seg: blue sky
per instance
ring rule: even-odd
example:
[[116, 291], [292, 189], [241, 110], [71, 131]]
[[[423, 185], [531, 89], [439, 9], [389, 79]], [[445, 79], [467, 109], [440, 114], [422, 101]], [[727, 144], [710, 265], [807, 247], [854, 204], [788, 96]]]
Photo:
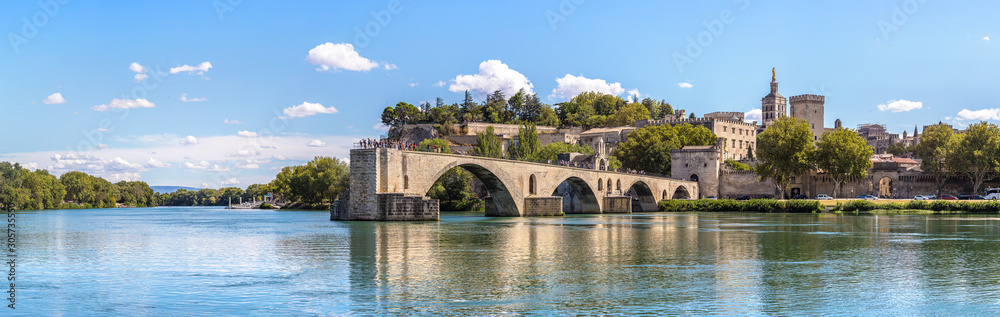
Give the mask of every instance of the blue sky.
[[482, 2], [378, 1], [174, 1], [166, 2], [45, 0], [0, 3], [0, 28], [6, 39], [0, 46], [0, 93], [5, 122], [0, 127], [0, 158], [60, 174], [75, 169], [113, 180], [142, 180], [152, 185], [240, 186], [270, 181], [279, 167], [300, 164], [318, 155], [347, 158], [351, 141], [386, 133], [377, 125], [382, 108], [403, 101], [415, 104], [442, 96], [447, 103], [459, 102], [464, 88], [480, 93], [528, 88], [553, 105], [582, 91], [594, 89], [622, 95], [637, 92], [698, 114], [716, 111], [753, 112], [767, 93], [771, 67], [777, 68], [779, 91], [786, 96], [811, 93], [826, 95], [826, 126], [839, 118], [850, 128], [862, 123], [884, 123], [894, 133], [941, 121], [963, 126], [971, 122], [1000, 120], [1000, 65], [998, 1], [947, 2], [928, 0], [888, 1], [609, 1], [575, 0]]

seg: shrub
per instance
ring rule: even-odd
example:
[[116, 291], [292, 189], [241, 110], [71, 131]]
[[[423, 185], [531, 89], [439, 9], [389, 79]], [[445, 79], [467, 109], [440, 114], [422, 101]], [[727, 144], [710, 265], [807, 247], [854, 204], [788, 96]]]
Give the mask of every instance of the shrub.
[[841, 206], [841, 210], [849, 212], [866, 211], [870, 211], [875, 209], [876, 205], [870, 201], [864, 200], [851, 200]]
[[822, 211], [824, 206], [816, 201], [789, 201], [785, 202], [767, 199], [756, 199], [748, 201], [739, 201], [723, 199], [721, 200], [665, 200], [658, 203], [659, 211], [670, 212], [754, 212], [777, 213], [787, 212], [792, 213], [810, 213]]
[[259, 209], [272, 209], [275, 207], [268, 203], [262, 203], [259, 207]]

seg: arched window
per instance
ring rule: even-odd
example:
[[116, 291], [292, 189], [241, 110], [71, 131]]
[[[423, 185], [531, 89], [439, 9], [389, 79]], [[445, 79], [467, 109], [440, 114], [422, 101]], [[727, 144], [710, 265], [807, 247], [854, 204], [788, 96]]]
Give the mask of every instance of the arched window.
[[598, 182], [598, 189], [599, 191], [603, 190], [603, 183], [601, 179], [599, 179]]
[[667, 191], [665, 190], [663, 190], [662, 195], [662, 200], [667, 200]]
[[534, 195], [536, 192], [536, 179], [534, 175], [532, 174], [529, 178], [529, 194]]
[[690, 180], [694, 182], [698, 182], [699, 180], [699, 179], [698, 175], [694, 174], [692, 174], [690, 178]]
[[621, 189], [621, 181], [619, 180], [617, 180], [616, 185], [616, 190], [620, 191]]
[[610, 191], [612, 187], [612, 180], [610, 179], [607, 180], [607, 185], [606, 187], [608, 191]]

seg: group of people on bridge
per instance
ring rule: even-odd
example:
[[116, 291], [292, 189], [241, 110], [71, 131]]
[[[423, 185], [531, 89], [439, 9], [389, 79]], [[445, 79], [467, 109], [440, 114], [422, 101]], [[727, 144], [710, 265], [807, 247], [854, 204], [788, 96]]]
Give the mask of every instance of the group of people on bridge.
[[358, 143], [362, 149], [366, 149], [387, 148], [401, 150], [414, 150], [417, 148], [417, 144], [413, 143], [383, 139], [363, 139]]

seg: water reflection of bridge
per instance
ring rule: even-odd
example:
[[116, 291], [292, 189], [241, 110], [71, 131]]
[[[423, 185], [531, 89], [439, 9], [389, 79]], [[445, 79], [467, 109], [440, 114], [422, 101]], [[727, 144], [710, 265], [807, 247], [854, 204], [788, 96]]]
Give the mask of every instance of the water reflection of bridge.
[[[380, 148], [382, 149], [351, 149], [351, 191], [349, 200], [337, 203], [332, 218], [347, 220], [438, 220], [437, 201], [428, 199], [424, 196], [441, 175], [456, 166], [467, 170], [480, 180], [488, 194], [486, 216], [515, 216], [560, 215], [564, 213], [626, 213], [632, 211], [633, 199], [637, 200], [636, 211], [656, 211], [656, 201], [663, 199], [698, 197], [698, 183], [648, 175], [639, 175], [501, 159]], [[560, 186], [567, 190], [568, 195], [555, 197]]]

